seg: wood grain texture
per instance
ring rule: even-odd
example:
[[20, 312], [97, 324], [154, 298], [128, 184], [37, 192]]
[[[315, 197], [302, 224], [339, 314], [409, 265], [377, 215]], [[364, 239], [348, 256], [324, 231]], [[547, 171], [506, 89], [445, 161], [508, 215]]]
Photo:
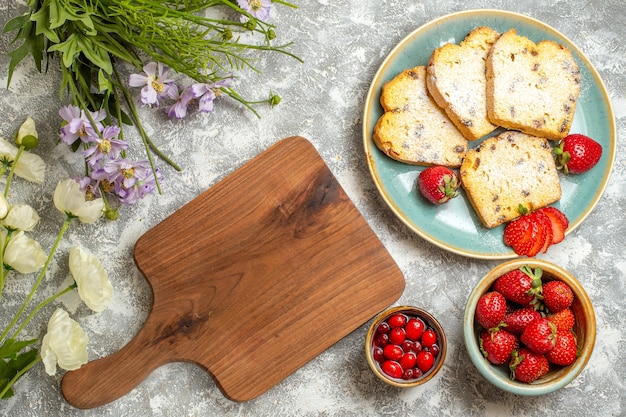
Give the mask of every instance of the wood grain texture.
[[[134, 260], [153, 289], [153, 306], [143, 327], [131, 341], [119, 351], [66, 374], [62, 382], [62, 392], [68, 402], [78, 408], [93, 408], [110, 402], [128, 393], [156, 368], [172, 361], [190, 361], [206, 369], [226, 396], [235, 401], [246, 401], [259, 396], [399, 298], [404, 288], [404, 278], [394, 261], [355, 207], [312, 145], [303, 137], [290, 137], [279, 142], [191, 201], [140, 238], [135, 245]], [[361, 349], [355, 349], [355, 355], [362, 355]]]

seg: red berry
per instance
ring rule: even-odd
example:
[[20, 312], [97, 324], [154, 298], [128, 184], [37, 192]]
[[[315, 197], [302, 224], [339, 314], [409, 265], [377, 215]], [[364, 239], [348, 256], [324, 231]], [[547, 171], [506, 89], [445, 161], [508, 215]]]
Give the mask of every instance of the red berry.
[[513, 334], [520, 335], [528, 324], [538, 318], [541, 318], [541, 314], [537, 311], [529, 307], [517, 309], [509, 313], [505, 317], [504, 322], [506, 325], [505, 329]]
[[393, 378], [402, 378], [403, 372], [403, 370], [399, 363], [395, 361], [389, 360], [387, 360], [381, 364], [381, 368], [384, 373], [389, 376]]
[[402, 379], [407, 380], [413, 379], [414, 377], [414, 370], [412, 369], [405, 369], [402, 376]]
[[528, 305], [533, 301], [541, 286], [541, 278], [533, 270], [526, 266], [506, 273], [501, 276], [494, 282], [493, 289], [503, 295], [506, 300], [522, 305]]
[[383, 353], [386, 358], [393, 361], [398, 361], [402, 358], [403, 354], [402, 350], [399, 346], [391, 344], [387, 344], [383, 349]]
[[460, 183], [456, 173], [447, 167], [441, 166], [432, 166], [422, 171], [419, 175], [417, 181], [418, 189], [423, 196], [432, 203], [437, 205], [445, 203], [458, 195], [458, 190]]
[[372, 349], [373, 359], [380, 363], [384, 361], [385, 359], [383, 351], [384, 350], [380, 347], [376, 346]]
[[425, 330], [421, 338], [421, 344], [423, 348], [428, 348], [432, 347], [436, 342], [437, 344], [437, 335], [435, 331], [433, 329], [429, 328], [430, 329]]
[[556, 326], [546, 318], [542, 317], [537, 319], [536, 319], [527, 325], [520, 337], [520, 341], [526, 345], [529, 349], [538, 354], [543, 354], [554, 348], [556, 340]]
[[407, 339], [402, 342], [401, 347], [404, 352], [407, 352], [414, 351], [415, 347], [414, 346], [414, 342], [410, 340]]
[[389, 338], [388, 334], [382, 333], [384, 334], [380, 334], [375, 338], [374, 343], [377, 346], [384, 347], [389, 344]]
[[475, 313], [475, 317], [478, 323], [485, 328], [490, 328], [498, 326], [504, 319], [506, 312], [506, 300], [503, 295], [496, 291], [491, 291], [482, 295], [478, 300]]
[[386, 334], [389, 332], [390, 328], [389, 324], [386, 322], [381, 322], [378, 326], [375, 333], [378, 335], [379, 334]]
[[547, 358], [543, 355], [534, 353], [530, 350], [526, 348], [520, 348], [519, 350], [513, 351], [512, 358], [509, 365], [513, 379], [522, 382], [529, 383], [534, 381], [547, 373], [549, 369], [549, 364]]
[[564, 239], [566, 231], [569, 225], [569, 221], [564, 213], [555, 207], [551, 206], [547, 206], [549, 207], [544, 207], [539, 210], [548, 217], [551, 223], [552, 229], [552, 244], [560, 243]]
[[418, 368], [424, 373], [431, 369], [434, 363], [434, 355], [430, 352], [422, 351], [417, 354], [416, 363]]
[[602, 147], [599, 143], [587, 136], [580, 134], [570, 134], [562, 140], [560, 146], [554, 149], [554, 152], [557, 168], [562, 169], [565, 173], [578, 174], [586, 172], [595, 166], [602, 156]]
[[555, 313], [571, 306], [574, 298], [573, 291], [564, 281], [554, 280], [543, 284], [542, 292], [543, 296], [543, 301], [545, 305], [551, 313]]
[[557, 326], [557, 330], [572, 330], [575, 323], [575, 316], [570, 308], [566, 308], [554, 314], [549, 315], [547, 318]]
[[389, 339], [390, 343], [397, 345], [401, 345], [404, 341], [406, 337], [405, 336], [405, 332], [404, 328], [400, 327], [396, 327], [396, 328], [391, 329], [389, 333]]
[[438, 344], [436, 343], [429, 347], [429, 351], [436, 357], [439, 353], [440, 352], [440, 348]]
[[576, 338], [574, 334], [567, 330], [558, 330], [556, 337], [556, 343], [554, 348], [545, 355], [549, 362], [557, 365], [566, 366], [571, 364], [577, 359], [577, 351]]
[[416, 364], [417, 357], [415, 353], [413, 352], [406, 352], [402, 357], [400, 361], [400, 364], [402, 368], [406, 370], [406, 369], [413, 368]]
[[505, 330], [500, 329], [495, 331], [482, 330], [480, 334], [480, 348], [483, 355], [490, 363], [498, 365], [504, 364], [510, 361], [513, 350], [519, 348], [519, 341], [517, 336]]
[[408, 320], [408, 321], [405, 327], [406, 335], [407, 338], [413, 341], [417, 340], [421, 337], [425, 327], [424, 323], [421, 319], [417, 318], [412, 318]]
[[527, 256], [535, 243], [533, 238], [538, 232], [539, 225], [530, 215], [523, 215], [505, 225], [503, 238], [505, 244], [513, 249], [515, 253], [521, 256]]
[[403, 327], [406, 324], [407, 318], [405, 315], [401, 314], [398, 313], [391, 316], [387, 321], [391, 328]]

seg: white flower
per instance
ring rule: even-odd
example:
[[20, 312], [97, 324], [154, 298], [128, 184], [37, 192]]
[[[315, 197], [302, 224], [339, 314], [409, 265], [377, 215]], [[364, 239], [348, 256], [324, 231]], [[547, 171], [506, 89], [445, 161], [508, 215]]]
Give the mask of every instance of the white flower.
[[4, 219], [7, 215], [10, 207], [8, 202], [2, 193], [0, 193], [0, 219]]
[[[23, 151], [15, 167], [14, 173], [18, 176], [32, 182], [39, 184], [43, 183], [45, 175], [45, 162], [37, 155], [27, 151]], [[0, 138], [0, 157], [5, 157], [13, 161], [17, 155], [18, 149], [6, 140]]]
[[107, 308], [112, 298], [112, 286], [110, 282], [106, 271], [97, 257], [86, 249], [75, 246], [70, 250], [69, 261], [70, 270], [78, 288], [78, 292], [80, 297], [90, 309], [96, 312], [101, 312]]
[[[26, 236], [22, 230], [12, 234], [5, 250], [3, 263], [23, 274], [27, 274], [35, 272], [41, 268], [45, 264], [47, 257], [46, 253], [42, 250], [40, 244], [36, 241]], [[3, 242], [6, 241], [6, 232], [3, 232]]]
[[58, 308], [53, 314], [49, 320], [46, 334], [42, 340], [41, 351], [41, 355], [45, 368], [47, 374], [53, 376], [56, 372], [57, 363], [60, 368], [67, 370], [76, 370], [86, 363], [88, 358], [87, 351], [88, 337], [77, 322], [70, 318], [68, 314], [65, 310]]
[[56, 208], [65, 214], [70, 214], [78, 218], [82, 223], [93, 223], [101, 217], [105, 208], [102, 198], [96, 198], [90, 201], [85, 201], [85, 193], [80, 189], [80, 185], [73, 179], [67, 179], [59, 183], [56, 188], [53, 199]]
[[[16, 143], [19, 145], [23, 145], [27, 148], [31, 148], [34, 146], [30, 146], [34, 139], [34, 144], [36, 144], [38, 137], [38, 133], [36, 129], [34, 120], [30, 117], [28, 117], [20, 127], [15, 138]], [[26, 144], [24, 140], [28, 136], [32, 136], [32, 138], [26, 139]]]
[[16, 204], [11, 207], [7, 215], [1, 223], [7, 228], [15, 230], [30, 231], [38, 224], [40, 218], [36, 211], [31, 206], [24, 204]]

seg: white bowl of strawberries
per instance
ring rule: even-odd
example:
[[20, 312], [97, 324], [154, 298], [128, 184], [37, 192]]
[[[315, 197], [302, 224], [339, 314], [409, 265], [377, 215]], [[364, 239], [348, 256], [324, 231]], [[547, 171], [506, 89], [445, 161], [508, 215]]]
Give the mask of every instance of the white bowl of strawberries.
[[578, 280], [566, 270], [550, 262], [532, 258], [520, 258], [499, 265], [490, 271], [477, 284], [467, 300], [464, 318], [464, 335], [467, 351], [476, 368], [491, 383], [501, 389], [514, 394], [532, 396], [548, 394], [561, 388], [573, 381], [585, 367], [592, 353], [596, 335], [596, 321], [592, 304], [586, 292]]

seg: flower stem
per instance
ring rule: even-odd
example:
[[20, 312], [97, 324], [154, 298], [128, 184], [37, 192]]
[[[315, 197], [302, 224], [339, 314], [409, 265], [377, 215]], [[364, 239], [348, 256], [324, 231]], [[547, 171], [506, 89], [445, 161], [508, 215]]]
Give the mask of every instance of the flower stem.
[[75, 216], [68, 214], [51, 249], [46, 261], [30, 292], [15, 316], [0, 336], [0, 344], [5, 338], [20, 318], [31, 301], [36, 291], [43, 280], [44, 276], [55, 253], [63, 236], [69, 227], [71, 221]]
[[63, 290], [48, 298], [39, 303], [27, 317], [20, 326], [13, 334], [10, 339], [16, 339], [17, 337], [30, 321], [37, 313], [41, 308], [63, 295], [71, 291], [76, 287], [76, 282]]
[[8, 193], [12, 180], [17, 163], [22, 153], [25, 148], [23, 145], [20, 145], [17, 152], [16, 157], [15, 157], [10, 169], [8, 175], [4, 191], [4, 196], [7, 197]]
[[6, 385], [2, 391], [0, 391], [0, 398], [1, 400], [4, 396], [20, 377], [30, 370], [32, 367], [42, 360], [41, 356], [37, 355], [35, 359], [34, 359], [28, 364], [18, 372], [16, 374]]

